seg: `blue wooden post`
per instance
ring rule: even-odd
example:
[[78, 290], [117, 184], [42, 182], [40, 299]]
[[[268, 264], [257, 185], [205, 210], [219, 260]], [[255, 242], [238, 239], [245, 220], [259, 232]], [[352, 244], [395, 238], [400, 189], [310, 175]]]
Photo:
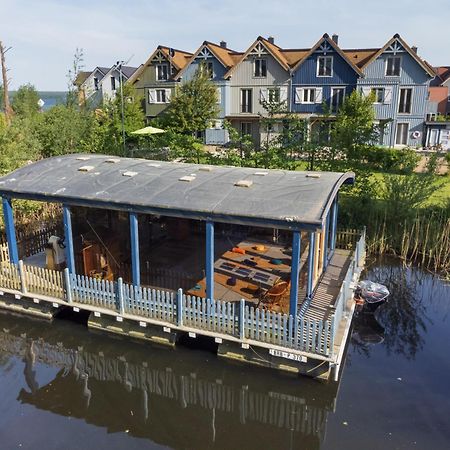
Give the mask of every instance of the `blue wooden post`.
[[328, 248], [329, 243], [330, 225], [330, 212], [329, 212], [326, 217], [324, 233], [325, 233], [324, 243], [324, 247], [323, 252], [324, 252], [323, 263], [323, 269], [325, 270], [328, 264], [329, 249]]
[[214, 299], [214, 223], [208, 220], [206, 223], [206, 297], [212, 300]]
[[243, 341], [245, 337], [245, 300], [241, 298], [240, 302], [239, 313], [239, 337], [241, 341]]
[[289, 314], [294, 317], [298, 316], [297, 315], [298, 296], [299, 278], [300, 266], [301, 244], [301, 234], [298, 230], [293, 232], [292, 250], [291, 277], [290, 297], [290, 301]]
[[73, 242], [73, 238], [71, 218], [71, 214], [70, 207], [66, 205], [63, 205], [63, 214], [64, 230], [66, 250], [66, 263], [70, 274], [75, 274], [75, 263]]
[[183, 290], [180, 288], [179, 287], [177, 294], [177, 325], [179, 326], [183, 326]]
[[131, 249], [132, 277], [132, 281], [133, 285], [138, 286], [140, 285], [140, 267], [139, 244], [138, 219], [136, 213], [130, 212], [129, 216], [130, 218], [130, 227]]
[[2, 199], [3, 205], [3, 209], [4, 221], [9, 253], [10, 262], [14, 264], [18, 264], [19, 260], [16, 237], [11, 199], [4, 198]]
[[313, 290], [314, 264], [315, 266], [315, 247], [316, 241], [315, 239], [316, 235], [314, 231], [309, 231], [309, 242], [308, 265], [308, 271], [307, 288], [306, 297], [311, 298]]

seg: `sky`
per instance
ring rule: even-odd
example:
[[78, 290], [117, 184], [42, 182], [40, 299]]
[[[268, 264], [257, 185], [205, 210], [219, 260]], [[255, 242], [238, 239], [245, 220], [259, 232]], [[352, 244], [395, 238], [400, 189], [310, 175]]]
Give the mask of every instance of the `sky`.
[[194, 52], [205, 39], [214, 42], [225, 40], [229, 48], [244, 52], [258, 36], [274, 36], [275, 43], [285, 48], [309, 48], [325, 33], [338, 35], [341, 48], [381, 47], [397, 32], [411, 45], [419, 47], [419, 54], [433, 65], [450, 65], [449, 41], [450, 0], [435, 0], [431, 3], [419, 0], [193, 0], [0, 0], [0, 39], [6, 47], [11, 47], [6, 56], [11, 89], [15, 89], [24, 83], [31, 83], [40, 91], [67, 90], [67, 73], [72, 64], [76, 47], [84, 50], [84, 71], [99, 66], [111, 66], [118, 60], [130, 61], [128, 65], [137, 66], [144, 62], [159, 44]]

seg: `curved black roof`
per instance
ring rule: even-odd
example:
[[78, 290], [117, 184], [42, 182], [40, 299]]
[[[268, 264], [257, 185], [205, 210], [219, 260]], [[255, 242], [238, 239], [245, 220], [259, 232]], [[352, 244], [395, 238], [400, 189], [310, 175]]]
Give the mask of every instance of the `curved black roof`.
[[261, 225], [290, 229], [311, 228], [316, 229], [321, 228], [326, 214], [341, 185], [354, 181], [354, 173], [308, 172], [220, 166], [213, 166], [117, 157], [94, 154], [75, 154], [36, 161], [0, 178], [0, 195], [4, 197], [21, 198], [100, 208], [140, 212], [251, 225]]

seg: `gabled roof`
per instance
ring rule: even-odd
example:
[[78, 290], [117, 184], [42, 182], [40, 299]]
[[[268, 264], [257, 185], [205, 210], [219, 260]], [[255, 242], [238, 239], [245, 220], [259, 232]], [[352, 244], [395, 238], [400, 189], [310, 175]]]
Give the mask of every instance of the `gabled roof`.
[[73, 83], [73, 85], [77, 86], [81, 86], [84, 82], [90, 75], [93, 72], [89, 71], [79, 71]]
[[450, 66], [442, 66], [438, 67], [435, 67], [434, 69], [441, 82], [445, 82], [449, 77], [450, 79]]
[[399, 34], [395, 34], [386, 44], [367, 59], [362, 67], [363, 68], [367, 67], [367, 66], [385, 52], [386, 49], [396, 41], [398, 41], [403, 47], [410, 55], [423, 69], [427, 73], [432, 77], [435, 77], [436, 74], [432, 67], [421, 58], [417, 54], [400, 36]]
[[[129, 66], [122, 66], [122, 74], [126, 81], [127, 80], [138, 70], [138, 68]], [[117, 66], [115, 65], [114, 64], [104, 76], [103, 78], [105, 77], [115, 70], [117, 70]]]
[[323, 42], [327, 42], [350, 66], [358, 75], [363, 76], [363, 73], [360, 68], [351, 61], [345, 53], [345, 52], [341, 50], [339, 46], [332, 40], [326, 32], [319, 40], [297, 63], [293, 68], [293, 71], [296, 71], [307, 59], [310, 56], [318, 49]]
[[[192, 53], [176, 49], [171, 48], [166, 46], [159, 45], [150, 56], [145, 63], [140, 66], [133, 74], [128, 81], [133, 84], [139, 77], [142, 73], [151, 63], [156, 54], [161, 51], [168, 61], [170, 60], [173, 66], [179, 71], [184, 68], [187, 63], [192, 56]], [[174, 55], [170, 58], [170, 53], [171, 49]]]
[[239, 56], [235, 62], [235, 64], [230, 69], [224, 76], [224, 78], [230, 77], [238, 65], [247, 58], [247, 57], [253, 49], [258, 43], [262, 43], [267, 50], [277, 61], [285, 70], [289, 70], [289, 65], [288, 61], [281, 48], [274, 44], [273, 44], [266, 39], [259, 35], [258, 37], [247, 50], [247, 51]]
[[182, 76], [184, 72], [187, 68], [197, 57], [204, 48], [207, 48], [225, 68], [229, 70], [234, 66], [236, 59], [236, 55], [240, 56], [243, 53], [238, 53], [233, 50], [216, 44], [205, 40], [202, 44], [187, 62], [183, 69], [182, 68], [174, 78], [176, 81]]
[[352, 62], [361, 69], [365, 66], [366, 63], [375, 53], [379, 51], [379, 48], [372, 48], [374, 49], [368, 48], [370, 49], [343, 49], [343, 51]]

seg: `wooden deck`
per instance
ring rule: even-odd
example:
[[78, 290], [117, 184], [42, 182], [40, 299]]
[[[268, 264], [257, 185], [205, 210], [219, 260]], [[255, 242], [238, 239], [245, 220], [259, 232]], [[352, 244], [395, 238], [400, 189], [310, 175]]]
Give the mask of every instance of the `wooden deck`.
[[319, 282], [312, 299], [305, 312], [304, 317], [309, 319], [326, 320], [334, 313], [334, 306], [338, 296], [349, 267], [352, 255], [352, 252], [348, 250], [336, 249], [325, 272]]

